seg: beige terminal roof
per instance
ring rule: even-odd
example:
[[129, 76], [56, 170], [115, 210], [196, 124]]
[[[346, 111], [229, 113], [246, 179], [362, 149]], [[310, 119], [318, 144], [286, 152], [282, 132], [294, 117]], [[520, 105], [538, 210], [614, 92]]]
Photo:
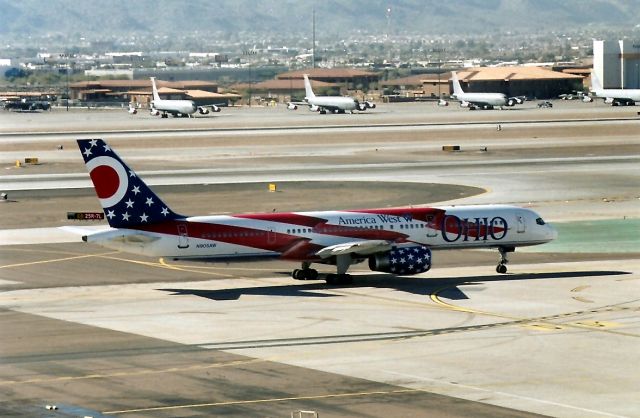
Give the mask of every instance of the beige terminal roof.
[[584, 78], [578, 75], [564, 73], [541, 67], [511, 66], [513, 67], [479, 67], [464, 69], [457, 72], [458, 78], [462, 81], [468, 82], [473, 81], [483, 81], [502, 80], [506, 81], [513, 80], [552, 79], [580, 79]]

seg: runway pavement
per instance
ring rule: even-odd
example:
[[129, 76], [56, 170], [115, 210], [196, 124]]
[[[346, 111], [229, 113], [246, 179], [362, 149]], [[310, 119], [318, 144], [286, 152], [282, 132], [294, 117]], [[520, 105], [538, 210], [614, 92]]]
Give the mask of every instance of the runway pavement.
[[[639, 363], [640, 255], [637, 237], [640, 208], [640, 134], [633, 109], [613, 109], [600, 104], [562, 103], [551, 109], [526, 108], [514, 111], [472, 112], [429, 105], [386, 105], [369, 114], [325, 116], [272, 109], [233, 109], [219, 117], [162, 121], [146, 116], [133, 121], [126, 112], [79, 112], [0, 116], [0, 160], [5, 166], [0, 185], [15, 202], [1, 203], [0, 248], [0, 415], [15, 417], [48, 416], [289, 416], [295, 410], [315, 410], [322, 416], [489, 416], [630, 417], [639, 415], [640, 380], [633, 365]], [[46, 235], [64, 223], [61, 214], [98, 205], [91, 195], [79, 153], [73, 146], [74, 134], [46, 137], [12, 133], [25, 130], [24, 119], [31, 121], [30, 131], [89, 131], [153, 129], [162, 122], [169, 132], [143, 134], [113, 133], [113, 146], [176, 210], [192, 214], [266, 210], [301, 210], [401, 204], [466, 203], [515, 203], [534, 208], [564, 231], [556, 243], [513, 254], [508, 276], [493, 273], [498, 254], [488, 251], [455, 251], [434, 253], [434, 268], [426, 274], [399, 279], [355, 266], [356, 284], [329, 288], [322, 282], [293, 282], [288, 276], [292, 263], [195, 264], [130, 256]], [[14, 168], [14, 156], [39, 155], [42, 165]], [[269, 195], [265, 186], [270, 181], [284, 182], [282, 193]], [[443, 144], [462, 144], [462, 153], [444, 153]], [[188, 123], [203, 130], [175, 135]], [[323, 130], [320, 120], [346, 126]], [[16, 245], [12, 239], [28, 235], [30, 244]], [[46, 412], [46, 404], [57, 404], [58, 412]], [[233, 129], [233, 136], [215, 130], [219, 127]], [[52, 149], [62, 139], [63, 150]]]

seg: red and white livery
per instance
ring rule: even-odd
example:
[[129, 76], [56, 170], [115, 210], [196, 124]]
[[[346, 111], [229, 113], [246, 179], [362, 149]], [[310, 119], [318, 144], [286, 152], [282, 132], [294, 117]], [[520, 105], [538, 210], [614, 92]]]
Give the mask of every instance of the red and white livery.
[[328, 283], [342, 283], [352, 281], [347, 272], [352, 264], [367, 262], [371, 270], [402, 275], [420, 274], [431, 269], [431, 250], [470, 248], [497, 248], [502, 255], [496, 271], [506, 274], [507, 254], [517, 247], [542, 244], [553, 240], [558, 233], [532, 210], [505, 205], [422, 207], [407, 207], [337, 211], [277, 213], [255, 213], [208, 216], [183, 216], [172, 211], [117, 155], [102, 139], [82, 139], [78, 143], [110, 227], [108, 230], [84, 236], [82, 240], [114, 249], [155, 257], [202, 260], [243, 260], [261, 258], [275, 258], [300, 262], [302, 267], [292, 272], [294, 279], [311, 280], [319, 278], [317, 270], [310, 268], [313, 263], [335, 265], [338, 273], [325, 276]]

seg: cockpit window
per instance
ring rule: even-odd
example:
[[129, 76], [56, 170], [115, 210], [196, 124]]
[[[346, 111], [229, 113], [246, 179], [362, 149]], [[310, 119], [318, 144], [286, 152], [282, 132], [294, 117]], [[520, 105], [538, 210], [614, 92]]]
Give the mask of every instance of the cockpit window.
[[537, 218], [536, 221], [537, 224], [540, 225], [545, 225], [545, 221], [541, 218]]

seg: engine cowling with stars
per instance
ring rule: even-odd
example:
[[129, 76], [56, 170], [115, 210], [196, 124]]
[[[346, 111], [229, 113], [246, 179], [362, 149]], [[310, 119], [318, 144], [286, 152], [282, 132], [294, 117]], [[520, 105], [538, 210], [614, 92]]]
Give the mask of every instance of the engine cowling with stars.
[[376, 271], [396, 274], [401, 275], [412, 275], [422, 273], [428, 271], [431, 267], [431, 251], [428, 247], [420, 245], [414, 245], [410, 246], [394, 247], [386, 252], [373, 255], [369, 257], [369, 267], [372, 271]]

